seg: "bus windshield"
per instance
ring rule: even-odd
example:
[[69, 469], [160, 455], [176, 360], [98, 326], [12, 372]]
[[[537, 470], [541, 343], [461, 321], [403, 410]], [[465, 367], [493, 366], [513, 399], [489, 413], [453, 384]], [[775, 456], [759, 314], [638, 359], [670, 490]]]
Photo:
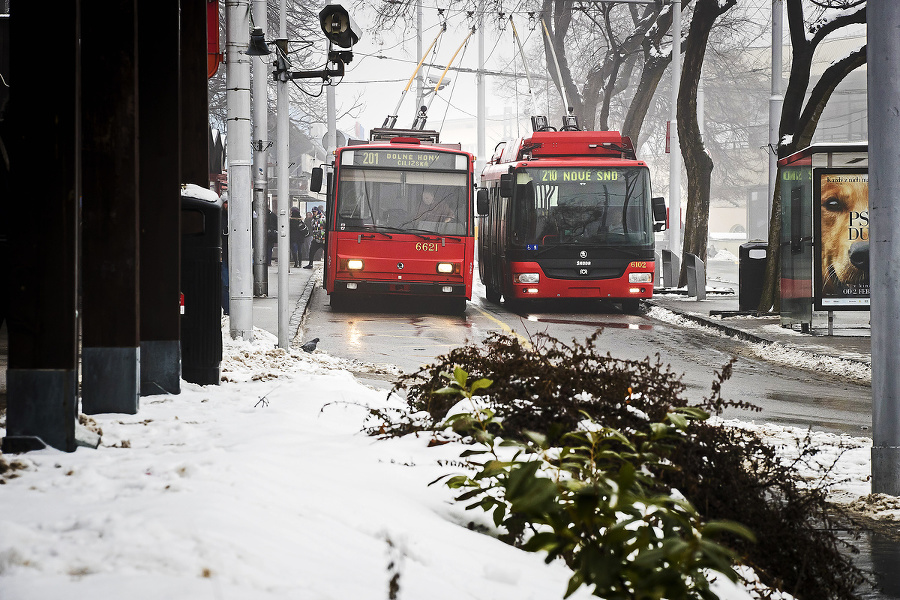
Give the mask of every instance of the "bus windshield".
[[335, 225], [336, 230], [360, 231], [375, 229], [398, 232], [431, 233], [450, 235], [467, 235], [469, 216], [468, 211], [469, 187], [468, 172], [449, 173], [426, 170], [409, 170], [370, 168], [345, 165], [340, 168], [337, 186], [337, 217]]
[[588, 244], [606, 246], [646, 246], [654, 242], [649, 175], [646, 167], [615, 167], [531, 168], [517, 169], [515, 177], [515, 188], [510, 219], [513, 243], [524, 245], [554, 246], [574, 244]]

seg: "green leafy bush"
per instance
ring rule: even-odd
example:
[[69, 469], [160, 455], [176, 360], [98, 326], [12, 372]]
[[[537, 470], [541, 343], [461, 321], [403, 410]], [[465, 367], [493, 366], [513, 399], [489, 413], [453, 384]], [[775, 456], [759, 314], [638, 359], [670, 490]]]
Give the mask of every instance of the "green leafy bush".
[[[711, 522], [730, 521], [743, 523], [758, 536], [755, 542], [728, 527], [717, 541], [754, 569], [763, 585], [788, 592], [801, 600], [851, 600], [864, 577], [849, 559], [846, 546], [834, 533], [840, 514], [827, 504], [824, 486], [802, 480], [793, 464], [785, 463], [766, 443], [750, 432], [712, 425], [693, 410], [717, 414], [727, 407], [754, 409], [749, 404], [723, 399], [720, 386], [730, 376], [731, 363], [715, 374], [710, 395], [697, 407], [686, 407], [683, 382], [659, 360], [625, 361], [598, 352], [598, 335], [568, 345], [543, 334], [524, 344], [514, 337], [494, 334], [481, 344], [457, 348], [416, 373], [400, 376], [394, 391], [404, 391], [408, 409], [394, 412], [374, 411], [370, 434], [401, 435], [415, 431], [430, 431], [438, 443], [449, 425], [473, 443], [490, 444], [498, 434], [518, 452], [515, 464], [506, 465], [487, 448], [471, 449], [464, 456], [472, 460], [476, 475], [449, 480], [463, 491], [462, 499], [490, 511], [504, 529], [501, 538], [510, 543], [539, 545], [577, 569], [579, 560], [594, 562], [597, 556], [592, 544], [566, 545], [563, 532], [577, 524], [593, 527], [596, 540], [605, 535], [602, 525], [609, 498], [598, 482], [628, 490], [639, 506], [657, 507], [643, 499], [685, 498], [685, 505], [663, 503], [673, 520], [696, 525], [704, 542]], [[529, 493], [532, 505], [519, 499], [519, 487], [505, 488], [514, 472], [513, 483], [541, 479]], [[690, 560], [699, 561], [690, 537], [682, 538], [681, 530], [672, 529], [672, 548], [691, 548]], [[446, 423], [447, 411], [460, 401], [460, 393], [472, 401], [472, 409]], [[798, 461], [816, 454], [809, 441], [798, 440]], [[602, 440], [601, 460], [584, 458]], [[574, 480], [592, 482], [588, 488], [571, 489]], [[555, 532], [554, 523], [561, 524], [552, 544], [545, 534]], [[448, 387], [447, 372], [456, 374]], [[581, 424], [592, 423], [590, 435]], [[727, 555], [712, 553], [719, 561]]]
[[[524, 541], [523, 550], [547, 552], [547, 562], [562, 557], [573, 571], [566, 593], [566, 598], [583, 585], [593, 586], [593, 594], [608, 599], [712, 599], [707, 574], [716, 571], [735, 581], [732, 552], [711, 539], [723, 530], [752, 541], [752, 533], [734, 522], [703, 522], [688, 501], [671, 495], [657, 493], [653, 473], [670, 467], [663, 459], [691, 420], [709, 418], [702, 410], [687, 408], [676, 409], [661, 422], [651, 424], [650, 432], [627, 436], [614, 429], [596, 426], [585, 413], [581, 429], [561, 435], [559, 447], [551, 446], [546, 435], [527, 431], [527, 442], [499, 442], [516, 450], [511, 460], [503, 460], [497, 450], [497, 438], [488, 430], [497, 424], [492, 411], [473, 404], [470, 411], [450, 415], [445, 424], [461, 434], [473, 436], [483, 448], [463, 453], [477, 469], [473, 476], [452, 476], [445, 482], [451, 488], [465, 490], [456, 500], [471, 501], [467, 509], [479, 507], [492, 513], [495, 525], [514, 531]], [[457, 367], [451, 385], [435, 392], [450, 396], [461, 395], [471, 400], [473, 393], [492, 385], [489, 379], [476, 380], [467, 388], [467, 373]]]

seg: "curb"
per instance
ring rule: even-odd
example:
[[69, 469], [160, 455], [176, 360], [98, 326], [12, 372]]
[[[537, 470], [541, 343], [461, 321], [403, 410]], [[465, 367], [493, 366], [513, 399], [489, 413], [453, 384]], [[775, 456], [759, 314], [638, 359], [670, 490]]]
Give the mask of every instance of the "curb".
[[289, 320], [289, 327], [295, 332], [291, 341], [291, 346], [298, 342], [297, 337], [301, 332], [300, 329], [308, 308], [313, 290], [320, 279], [322, 268], [317, 265], [313, 270], [302, 291], [299, 297]]
[[[650, 306], [659, 308], [673, 313], [683, 318], [694, 322], [704, 326], [712, 328], [729, 337], [767, 346], [777, 344], [784, 346], [789, 346], [783, 342], [779, 342], [760, 337], [756, 335], [743, 330], [728, 326], [693, 313], [688, 313], [676, 308], [663, 306], [651, 300], [643, 300], [644, 304]], [[865, 361], [818, 352], [810, 352], [809, 350], [797, 349], [797, 351], [822, 356], [826, 356], [831, 358], [849, 363], [863, 365], [871, 368], [871, 364]]]
[[763, 338], [740, 329], [734, 328], [698, 315], [686, 312], [676, 308], [663, 306], [650, 300], [642, 301], [647, 305], [663, 309], [673, 313], [683, 318], [714, 329], [728, 336], [750, 342], [766, 345], [770, 345], [777, 342]]

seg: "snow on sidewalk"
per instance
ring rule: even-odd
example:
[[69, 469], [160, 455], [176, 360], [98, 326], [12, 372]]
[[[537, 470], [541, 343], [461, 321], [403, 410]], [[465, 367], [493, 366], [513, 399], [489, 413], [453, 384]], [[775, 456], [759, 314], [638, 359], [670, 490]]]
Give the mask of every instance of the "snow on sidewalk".
[[[50, 600], [64, 597], [149, 599], [169, 598], [262, 599], [387, 599], [389, 579], [399, 572], [400, 598], [512, 600], [562, 598], [570, 572], [558, 561], [546, 566], [543, 555], [523, 552], [467, 527], [487, 520], [481, 511], [466, 511], [452, 501], [453, 491], [427, 483], [455, 469], [462, 448], [453, 443], [429, 448], [426, 436], [379, 441], [360, 433], [370, 409], [402, 402], [357, 382], [348, 370], [361, 367], [319, 352], [310, 354], [274, 349], [276, 338], [258, 329], [253, 343], [225, 339], [224, 384], [206, 387], [183, 382], [181, 395], [143, 397], [138, 415], [97, 415], [93, 419], [103, 432], [101, 448], [67, 453], [49, 450], [0, 458], [15, 467], [4, 474], [0, 488], [0, 598], [7, 600]], [[840, 468], [848, 501], [868, 495], [866, 439], [852, 438], [860, 453], [848, 453]], [[722, 580], [716, 584], [722, 599], [748, 599], [745, 592]], [[784, 428], [745, 424], [773, 438], [793, 434]], [[824, 449], [841, 443], [841, 437], [822, 433], [817, 440]], [[588, 590], [582, 587], [572, 598], [589, 598]]]

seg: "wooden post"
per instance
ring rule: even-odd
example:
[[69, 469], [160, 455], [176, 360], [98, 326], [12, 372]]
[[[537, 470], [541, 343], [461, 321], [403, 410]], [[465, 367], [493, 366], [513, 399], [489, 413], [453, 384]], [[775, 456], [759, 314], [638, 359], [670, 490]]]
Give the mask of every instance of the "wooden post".
[[[77, 308], [78, 222], [77, 116], [78, 104], [77, 42], [78, 38], [77, 2], [56, 4], [51, 11], [41, 3], [24, 2], [16, 8], [15, 18], [19, 26], [10, 29], [11, 80], [15, 82], [1, 136], [10, 160], [9, 196], [2, 199], [6, 206], [10, 258], [6, 290], [8, 307], [9, 357], [7, 376], [7, 434], [1, 448], [6, 453], [42, 448], [45, 444], [63, 451], [76, 450], [77, 381]], [[35, 43], [34, 29], [27, 24], [40, 23], [41, 37], [54, 43]], [[52, 74], [40, 66], [53, 65]]]
[[160, 0], [156, 2], [139, 2], [138, 7], [138, 92], [140, 143], [139, 151], [140, 245], [140, 395], [180, 393], [181, 364], [179, 295], [180, 291], [180, 218], [181, 154], [179, 113], [180, 97], [180, 30], [178, 0]]
[[138, 291], [139, 287], [138, 174], [138, 85], [136, 0], [112, 0], [102, 3], [83, 3], [82, 8], [82, 122], [85, 133], [82, 140], [83, 166], [83, 284], [82, 405], [85, 413], [136, 413], [138, 409], [140, 370]]

